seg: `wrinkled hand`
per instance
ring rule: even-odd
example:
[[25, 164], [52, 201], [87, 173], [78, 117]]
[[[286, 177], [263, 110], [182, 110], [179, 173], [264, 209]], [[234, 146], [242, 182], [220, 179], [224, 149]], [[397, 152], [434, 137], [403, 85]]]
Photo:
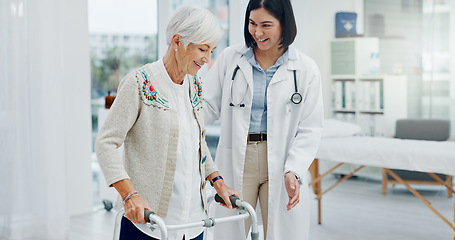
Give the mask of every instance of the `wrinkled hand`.
[[125, 212], [125, 216], [126, 218], [135, 223], [144, 224], [148, 223], [145, 221], [144, 214], [144, 209], [149, 209], [147, 210], [153, 211], [150, 205], [142, 198], [138, 195], [134, 195], [125, 203], [124, 208]]
[[235, 190], [229, 187], [226, 184], [225, 185], [223, 180], [219, 180], [214, 183], [214, 187], [218, 194], [224, 201], [226, 203], [220, 203], [221, 205], [231, 209], [233, 208], [231, 203], [229, 199], [230, 196], [234, 196], [240, 198], [240, 194]]
[[300, 185], [297, 179], [295, 174], [291, 172], [287, 172], [285, 176], [285, 187], [288, 194], [289, 200], [288, 204], [287, 205], [287, 210], [289, 211], [299, 203], [299, 201]]

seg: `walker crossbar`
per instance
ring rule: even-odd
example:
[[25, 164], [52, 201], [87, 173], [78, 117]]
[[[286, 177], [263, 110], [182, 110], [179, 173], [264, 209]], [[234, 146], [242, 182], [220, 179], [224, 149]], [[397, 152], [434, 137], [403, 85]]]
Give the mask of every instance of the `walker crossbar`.
[[[237, 215], [219, 218], [209, 218], [196, 222], [174, 225], [166, 225], [161, 217], [160, 217], [153, 212], [146, 209], [144, 211], [144, 217], [146, 221], [150, 223], [150, 230], [153, 231], [158, 227], [161, 233], [161, 240], [168, 240], [168, 231], [190, 228], [198, 227], [202, 227], [209, 228], [219, 224], [241, 220], [248, 219], [246, 218], [251, 217], [252, 230], [251, 234], [252, 240], [258, 240], [259, 238], [258, 228], [257, 221], [257, 217], [255, 212], [252, 206], [248, 203], [235, 197], [230, 196], [230, 199], [233, 206], [238, 206], [239, 214]], [[114, 240], [118, 240], [120, 235], [120, 230], [121, 220], [124, 214], [124, 210], [123, 209], [118, 212], [116, 219], [116, 222], [114, 232]], [[140, 228], [137, 228], [145, 234], [151, 235]], [[215, 202], [222, 198], [215, 196]]]

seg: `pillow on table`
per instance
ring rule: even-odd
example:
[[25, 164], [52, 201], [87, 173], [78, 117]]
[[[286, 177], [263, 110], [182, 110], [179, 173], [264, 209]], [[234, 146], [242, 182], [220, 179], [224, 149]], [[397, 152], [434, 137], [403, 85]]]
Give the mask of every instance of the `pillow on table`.
[[360, 132], [361, 129], [359, 125], [342, 121], [335, 119], [325, 119], [324, 122], [324, 127], [322, 135], [322, 138], [337, 137], [341, 137], [352, 136]]

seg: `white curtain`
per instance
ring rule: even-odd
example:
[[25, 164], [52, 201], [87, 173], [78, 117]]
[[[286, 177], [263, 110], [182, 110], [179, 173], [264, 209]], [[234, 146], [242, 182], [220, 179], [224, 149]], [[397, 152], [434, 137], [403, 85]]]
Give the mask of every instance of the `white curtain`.
[[[78, 131], [78, 125], [72, 124], [76, 121], [87, 123], [90, 115], [82, 121], [78, 119], [72, 121], [72, 108], [67, 96], [73, 96], [81, 93], [89, 102], [89, 89], [79, 92], [78, 83], [71, 83], [74, 79], [71, 72], [64, 70], [72, 67], [65, 65], [65, 49], [73, 46], [66, 46], [61, 31], [72, 26], [62, 26], [62, 19], [66, 14], [61, 12], [63, 3], [66, 9], [71, 9], [71, 4], [65, 1], [53, 0], [0, 0], [0, 193], [0, 239], [51, 239], [67, 239], [69, 224], [69, 196], [72, 191], [67, 189], [69, 178], [68, 170], [74, 163], [68, 153], [90, 151], [90, 134], [83, 149], [74, 146], [72, 131]], [[88, 67], [88, 61], [82, 63], [85, 72]], [[82, 192], [85, 198], [91, 199], [90, 195]], [[90, 131], [90, 123], [83, 127]], [[88, 156], [87, 165], [91, 164]], [[79, 162], [85, 161], [78, 158]]]

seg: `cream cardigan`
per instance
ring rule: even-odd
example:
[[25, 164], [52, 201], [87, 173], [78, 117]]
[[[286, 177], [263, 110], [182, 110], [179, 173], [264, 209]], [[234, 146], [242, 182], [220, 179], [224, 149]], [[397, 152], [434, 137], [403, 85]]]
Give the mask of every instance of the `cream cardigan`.
[[[168, 108], [166, 93], [162, 89], [160, 80], [168, 74], [164, 68], [162, 60], [144, 66], [127, 75], [121, 82], [118, 89], [116, 98], [106, 120], [98, 134], [95, 145], [96, 154], [107, 183], [109, 186], [118, 181], [125, 179], [130, 179], [134, 187], [142, 198], [147, 201], [159, 216], [166, 217], [173, 186], [177, 154], [177, 146], [179, 134], [177, 114], [176, 110]], [[204, 209], [207, 211], [206, 197], [203, 190], [205, 186], [207, 176], [218, 170], [214, 164], [205, 140], [205, 133], [203, 120], [201, 116], [202, 100], [202, 90], [200, 79], [195, 76], [190, 89], [190, 96], [194, 114], [199, 126], [199, 149], [200, 153], [199, 166], [201, 177], [201, 185], [200, 190]], [[117, 210], [123, 207], [120, 196], [114, 206]], [[124, 153], [122, 158], [116, 150], [124, 143]]]

